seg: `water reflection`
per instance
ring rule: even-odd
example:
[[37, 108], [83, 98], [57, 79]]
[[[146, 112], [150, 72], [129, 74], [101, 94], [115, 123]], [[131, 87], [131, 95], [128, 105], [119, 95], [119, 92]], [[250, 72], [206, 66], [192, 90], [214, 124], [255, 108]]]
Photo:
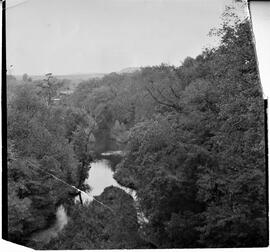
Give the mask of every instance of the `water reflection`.
[[[106, 187], [113, 186], [120, 188], [124, 190], [128, 193], [135, 199], [136, 195], [135, 191], [132, 190], [128, 188], [121, 186], [113, 177], [113, 172], [111, 168], [109, 160], [103, 159], [91, 163], [90, 166], [91, 168], [89, 169], [88, 176], [84, 183], [90, 186], [91, 187], [91, 191], [87, 193], [82, 193], [82, 199], [84, 203], [89, 202], [91, 202], [93, 198], [91, 197], [101, 195], [102, 193]], [[77, 197], [76, 198], [77, 203], [79, 199], [78, 197]]]
[[91, 167], [88, 174], [89, 174], [87, 179], [85, 180], [85, 184], [87, 184], [92, 188], [91, 193], [94, 196], [100, 195], [106, 187], [111, 186], [120, 186], [117, 182], [113, 177], [113, 172], [111, 169], [110, 164], [108, 160], [103, 159], [95, 162], [91, 163]]
[[[142, 211], [138, 199], [137, 201], [136, 191], [126, 187], [121, 186], [114, 178], [113, 175], [114, 174], [111, 168], [110, 162], [106, 159], [102, 159], [91, 163], [91, 167], [88, 174], [88, 178], [85, 180], [85, 184], [89, 185], [90, 186], [92, 190], [90, 192], [86, 193], [82, 193], [82, 199], [84, 204], [89, 203], [93, 200], [93, 196], [97, 196], [101, 194], [103, 194], [102, 193], [106, 187], [113, 186], [123, 189], [124, 191], [133, 197], [134, 201], [134, 206], [136, 209], [137, 213], [138, 221], [140, 224], [149, 222], [145, 216]], [[79, 202], [79, 197], [77, 197], [75, 201]]]
[[125, 152], [120, 150], [118, 151], [112, 151], [101, 153], [101, 155], [107, 157], [105, 156], [110, 156], [114, 155], [121, 156], [123, 157], [125, 154]]

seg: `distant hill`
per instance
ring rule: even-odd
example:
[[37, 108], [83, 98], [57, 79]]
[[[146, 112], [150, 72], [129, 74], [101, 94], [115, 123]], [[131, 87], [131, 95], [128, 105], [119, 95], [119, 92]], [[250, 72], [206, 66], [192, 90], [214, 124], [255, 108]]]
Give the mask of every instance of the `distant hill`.
[[[59, 75], [54, 75], [56, 78], [61, 79], [68, 79], [74, 81], [79, 82], [90, 79], [95, 78], [101, 78], [106, 74], [100, 73], [92, 73], [88, 74], [77, 74]], [[35, 80], [40, 80], [44, 78], [46, 76], [44, 75], [28, 75], [32, 78], [33, 82]], [[15, 75], [16, 79], [20, 80], [22, 79], [22, 75]]]
[[[108, 73], [83, 73], [81, 74], [77, 74], [57, 75], [52, 75], [59, 79], [63, 80], [61, 79], [67, 80], [70, 84], [70, 88], [74, 88], [80, 83], [83, 81], [84, 81], [95, 78], [101, 78], [107, 74], [110, 74]], [[127, 67], [129, 68], [125, 68], [115, 73], [121, 74], [128, 73], [132, 73], [137, 71], [141, 69], [140, 67]], [[29, 77], [31, 77], [33, 81], [45, 79], [45, 74], [43, 75], [29, 75]], [[16, 79], [18, 80], [22, 80], [22, 75], [15, 75]]]
[[[95, 78], [101, 78], [106, 74], [100, 73], [92, 73], [88, 74], [78, 74], [60, 75], [52, 75], [58, 79], [62, 80], [66, 80], [65, 81], [67, 87], [68, 85], [69, 89], [74, 90], [78, 85], [79, 84], [84, 81]], [[30, 78], [31, 76], [32, 81], [43, 80], [45, 77], [45, 75], [29, 75]], [[20, 81], [21, 79], [22, 81], [22, 75], [15, 75], [16, 79]]]
[[63, 79], [78, 80], [82, 80], [80, 81], [96, 78], [101, 78], [106, 74], [102, 73], [91, 73], [89, 74], [78, 74], [62, 75], [55, 75], [56, 78]]
[[140, 70], [142, 68], [138, 67], [127, 67], [129, 68], [125, 68], [119, 71], [118, 73], [132, 73]]

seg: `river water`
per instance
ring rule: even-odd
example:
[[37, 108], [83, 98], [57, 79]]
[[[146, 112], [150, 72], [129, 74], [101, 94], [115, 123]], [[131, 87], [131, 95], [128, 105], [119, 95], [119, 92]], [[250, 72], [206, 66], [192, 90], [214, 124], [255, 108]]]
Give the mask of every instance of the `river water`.
[[59, 232], [61, 231], [68, 222], [68, 217], [65, 208], [61, 205], [57, 208], [56, 215], [56, 219], [55, 224], [47, 229], [35, 232], [31, 237], [30, 240], [37, 242], [47, 243], [53, 238], [57, 237]]
[[[85, 181], [84, 183], [88, 185], [91, 189], [90, 192], [82, 194], [82, 199], [84, 203], [92, 201], [92, 197], [95, 196], [102, 194], [102, 193], [106, 187], [113, 186], [117, 187], [122, 189], [132, 196], [135, 201], [136, 199], [136, 193], [134, 190], [121, 186], [113, 177], [114, 172], [112, 171], [110, 163], [107, 159], [102, 159], [92, 162], [90, 165], [90, 169], [88, 173], [88, 177]], [[79, 201], [78, 197], [76, 197], [76, 201]]]
[[[84, 183], [90, 186], [91, 190], [88, 192], [81, 194], [83, 202], [83, 204], [88, 204], [93, 200], [93, 196], [97, 196], [101, 194], [106, 187], [113, 186], [117, 187], [122, 189], [133, 197], [135, 203], [135, 207], [137, 211], [138, 217], [139, 222], [146, 222], [147, 220], [143, 214], [140, 210], [136, 196], [136, 192], [134, 190], [121, 186], [113, 177], [114, 172], [112, 171], [110, 163], [107, 159], [103, 159], [92, 162], [90, 165], [90, 168], [88, 173], [88, 177]], [[62, 205], [58, 207], [56, 214], [56, 219], [55, 224], [51, 227], [45, 230], [37, 232], [31, 237], [31, 240], [36, 241], [47, 243], [53, 238], [57, 237], [57, 236], [65, 226], [68, 222], [68, 217], [64, 207]], [[121, 155], [121, 152], [113, 153], [115, 152], [109, 153], [110, 152], [101, 154], [105, 157], [111, 155]], [[79, 204], [79, 197], [74, 198], [76, 203]]]

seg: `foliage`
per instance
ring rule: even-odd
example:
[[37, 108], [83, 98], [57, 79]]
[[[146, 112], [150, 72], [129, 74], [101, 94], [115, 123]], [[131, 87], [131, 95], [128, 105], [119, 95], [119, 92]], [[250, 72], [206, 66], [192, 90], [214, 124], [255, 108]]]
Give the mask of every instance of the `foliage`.
[[105, 189], [103, 193], [96, 199], [108, 206], [107, 208], [94, 201], [87, 205], [76, 205], [70, 214], [71, 220], [66, 227], [62, 234], [56, 239], [52, 241], [44, 248], [57, 249], [120, 249], [141, 248], [145, 244], [139, 236], [138, 231], [138, 227], [136, 211], [133, 205], [132, 198], [122, 190], [111, 186]]
[[[121, 184], [135, 188], [144, 211], [149, 222], [144, 228], [153, 241], [160, 247], [237, 247], [266, 246], [268, 241], [267, 236], [267, 225], [265, 173], [264, 138], [264, 111], [262, 95], [256, 64], [256, 60], [249, 20], [237, 21], [232, 24], [227, 22], [219, 31], [221, 42], [219, 47], [206, 50], [195, 59], [187, 58], [178, 69], [162, 65], [158, 68], [146, 69], [153, 75], [148, 74], [148, 92], [156, 104], [155, 113], [152, 118], [136, 124], [130, 131], [128, 153], [117, 169], [115, 177]], [[168, 85], [162, 77], [163, 68], [167, 68], [166, 77], [173, 71], [177, 77], [177, 81], [170, 80]], [[175, 85], [179, 88], [170, 89], [170, 85]]]
[[[76, 135], [73, 131], [81, 124], [86, 128], [88, 124], [82, 120], [75, 121], [81, 116], [79, 112], [73, 111], [73, 122], [71, 119], [71, 110], [57, 106], [48, 106], [39, 96], [37, 92], [36, 86], [26, 84], [18, 86], [13, 92], [12, 98], [8, 104], [8, 116], [7, 120], [8, 132], [8, 199], [9, 213], [8, 218], [9, 236], [11, 240], [24, 244], [28, 236], [36, 230], [42, 229], [54, 222], [56, 206], [61, 202], [70, 200], [68, 196], [70, 189], [64, 184], [54, 179], [53, 175], [72, 185], [79, 185], [81, 180], [83, 182], [87, 175], [85, 171], [81, 171], [80, 166], [81, 159], [83, 154], [75, 147]], [[85, 167], [91, 161], [89, 156], [87, 160], [83, 155]]]
[[138, 203], [147, 220], [139, 226], [133, 200], [119, 188], [107, 188], [98, 199], [110, 207], [116, 215], [107, 208], [94, 202], [86, 206], [70, 205], [70, 221], [59, 237], [41, 248], [71, 249], [144, 248], [151, 246], [158, 248], [224, 247], [244, 247], [267, 246], [267, 199], [265, 179], [265, 160], [264, 105], [256, 63], [256, 58], [249, 19], [238, 19], [229, 7], [225, 12], [223, 26], [211, 32], [219, 37], [220, 44], [214, 48], [208, 48], [195, 58], [187, 57], [179, 67], [162, 64], [158, 66], [146, 67], [137, 72], [123, 74], [111, 73], [100, 79], [93, 79], [81, 83], [65, 101], [65, 106], [55, 106], [51, 101], [57, 90], [57, 82], [49, 75], [41, 88], [29, 83], [15, 90], [10, 88], [11, 98], [8, 104], [9, 212], [10, 234], [13, 240], [21, 239], [27, 234], [48, 224], [47, 220], [61, 200], [67, 197], [67, 189], [46, 175], [34, 170], [32, 164], [52, 173], [70, 183], [82, 186], [93, 151], [100, 152], [125, 147], [125, 156], [115, 168], [114, 178], [122, 185], [136, 190]]

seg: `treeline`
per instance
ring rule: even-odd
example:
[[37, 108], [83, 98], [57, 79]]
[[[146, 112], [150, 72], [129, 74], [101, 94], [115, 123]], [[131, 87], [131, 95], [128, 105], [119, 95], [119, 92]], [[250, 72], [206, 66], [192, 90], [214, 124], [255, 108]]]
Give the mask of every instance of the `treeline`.
[[153, 241], [159, 248], [184, 247], [242, 247], [267, 246], [267, 205], [264, 121], [264, 106], [257, 68], [256, 59], [250, 24], [246, 21], [234, 23], [234, 27], [226, 23], [219, 31], [221, 35], [221, 44], [217, 48], [205, 51], [195, 59], [187, 58], [181, 67], [161, 66], [143, 70], [141, 74], [146, 77], [145, 90], [155, 103], [150, 117], [140, 121], [130, 130], [127, 155], [117, 169], [116, 178], [124, 184], [131, 184], [136, 189], [144, 212], [149, 221], [144, 228]]
[[267, 202], [265, 162], [264, 106], [250, 24], [248, 19], [240, 20], [233, 16], [233, 20], [225, 22], [221, 28], [216, 30], [220, 40], [219, 46], [205, 50], [195, 58], [187, 58], [180, 67], [164, 65], [143, 68], [137, 72], [126, 74], [111, 73], [100, 80], [90, 80], [79, 85], [70, 100], [73, 106], [84, 109], [94, 117], [102, 118], [107, 127], [111, 129], [110, 137], [121, 138], [127, 145], [127, 155], [117, 167], [115, 177], [120, 184], [136, 189], [140, 203], [149, 222], [144, 225], [143, 230], [144, 236], [159, 248], [186, 247], [239, 247], [264, 246], [268, 245], [267, 230]]
[[32, 163], [74, 184], [79, 181], [78, 176], [90, 162], [89, 153], [113, 147], [125, 147], [126, 155], [116, 167], [115, 177], [120, 184], [135, 189], [143, 212], [147, 220], [142, 226], [138, 226], [131, 199], [120, 189], [110, 188], [99, 198], [119, 214], [113, 216], [108, 209], [93, 203], [88, 206], [75, 205], [70, 211], [70, 221], [61, 235], [45, 247], [57, 249], [138, 248], [242, 247], [267, 246], [267, 207], [264, 121], [264, 106], [250, 24], [248, 19], [240, 20], [236, 19], [225, 22], [216, 32], [221, 42], [217, 47], [206, 49], [195, 58], [186, 58], [180, 67], [165, 65], [145, 67], [133, 73], [120, 74], [112, 73], [100, 79], [91, 79], [80, 84], [72, 94], [56, 106], [48, 102], [49, 84], [42, 87], [33, 84], [17, 89], [8, 110], [9, 168], [9, 212], [10, 234], [17, 239], [42, 225], [60, 199], [66, 198], [66, 189], [46, 175], [41, 176]]
[[93, 127], [91, 119], [84, 111], [65, 106], [51, 104], [51, 100], [54, 93], [59, 82], [50, 75], [48, 75], [45, 80], [38, 83], [24, 80], [24, 83], [20, 83], [14, 78], [8, 77], [8, 86], [7, 123], [8, 157], [8, 222], [9, 240], [26, 245], [29, 238], [33, 232], [46, 228], [54, 222], [56, 209], [61, 204], [73, 204], [74, 199], [69, 194], [75, 192], [63, 183], [55, 179], [52, 175], [56, 176], [64, 181], [81, 189], [86, 189], [83, 184], [84, 180], [87, 176], [88, 167], [92, 158], [90, 151], [91, 147], [87, 138]]

